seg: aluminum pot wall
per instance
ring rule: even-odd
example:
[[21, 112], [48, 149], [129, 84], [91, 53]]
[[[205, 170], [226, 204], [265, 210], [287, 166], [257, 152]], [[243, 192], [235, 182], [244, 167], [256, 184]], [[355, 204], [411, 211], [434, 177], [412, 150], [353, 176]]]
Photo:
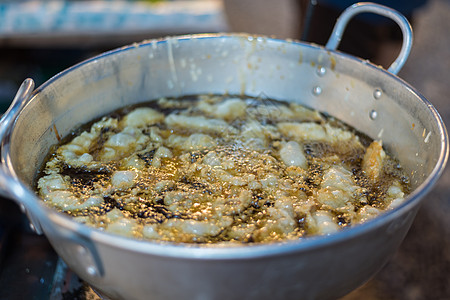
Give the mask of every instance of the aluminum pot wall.
[[[346, 294], [369, 279], [374, 273], [382, 267], [399, 245], [411, 224], [417, 209], [417, 205], [390, 216], [387, 220], [338, 235], [308, 240], [303, 243], [296, 243], [273, 246], [251, 246], [236, 248], [213, 249], [193, 247], [178, 247], [163, 245], [146, 245], [133, 241], [124, 241], [118, 238], [98, 235], [94, 232], [88, 234], [90, 241], [95, 244], [88, 250], [78, 245], [86, 245], [79, 235], [75, 238], [72, 233], [68, 239], [60, 239], [62, 233], [54, 234], [50, 228], [44, 229], [56, 250], [67, 262], [70, 268], [104, 294], [113, 299], [285, 299], [335, 299]], [[101, 265], [94, 265], [90, 256], [95, 253], [99, 255]], [[103, 268], [103, 276], [89, 271], [93, 266]], [[53, 226], [64, 227], [65, 220], [54, 220]]]
[[[362, 60], [314, 45], [243, 35], [196, 35], [149, 41], [129, 46], [100, 55], [59, 74], [34, 91], [31, 98], [6, 130], [2, 143], [2, 188], [23, 205], [37, 229], [44, 232], [58, 253], [77, 274], [107, 296], [120, 299], [332, 299], [343, 295], [369, 279], [389, 258], [401, 242], [410, 226], [422, 198], [438, 178], [446, 162], [448, 153], [447, 132], [438, 114], [427, 100], [396, 76]], [[410, 176], [413, 192], [401, 206], [372, 221], [332, 235], [275, 245], [221, 248], [199, 246], [173, 245], [132, 240], [91, 229], [45, 207], [32, 191], [36, 174], [50, 148], [75, 127], [123, 106], [144, 102], [150, 99], [203, 93], [247, 95], [300, 103], [334, 115], [375, 139], [381, 139], [388, 150], [399, 159]]]

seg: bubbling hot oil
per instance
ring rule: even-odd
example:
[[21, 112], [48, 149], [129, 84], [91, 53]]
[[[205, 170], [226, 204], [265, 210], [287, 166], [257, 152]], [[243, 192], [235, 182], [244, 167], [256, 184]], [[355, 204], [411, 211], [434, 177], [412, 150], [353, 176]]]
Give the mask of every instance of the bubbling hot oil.
[[[83, 153], [77, 153], [80, 158], [87, 153], [93, 159], [84, 165], [78, 161], [67, 160], [56, 147], [42, 171], [36, 188], [47, 204], [74, 217], [78, 221], [105, 231], [142, 239], [189, 243], [258, 243], [296, 240], [315, 234], [329, 234], [337, 230], [366, 221], [389, 209], [391, 204], [408, 192], [408, 180], [397, 161], [388, 155], [384, 158], [379, 179], [369, 178], [362, 166], [367, 147], [373, 143], [371, 139], [337, 120], [301, 106], [272, 100], [244, 97], [200, 95], [181, 98], [160, 99], [136, 106], [122, 108], [109, 115], [85, 125], [63, 140], [62, 145], [73, 146], [74, 138], [90, 131], [101, 122], [119, 125], [115, 126], [104, 126]], [[133, 128], [120, 125], [128, 114], [144, 106], [164, 115], [158, 122]], [[142, 145], [129, 144], [132, 151], [120, 150], [114, 159], [102, 159], [105, 148], [125, 132], [134, 134], [147, 143]], [[307, 163], [302, 167], [283, 156], [283, 150], [290, 141], [298, 145]], [[319, 131], [319, 138], [308, 132], [292, 133], [279, 124], [296, 127], [304, 124]], [[188, 123], [171, 125], [167, 120], [175, 116], [185, 116]], [[217, 124], [223, 127], [211, 129], [210, 124]], [[122, 178], [115, 187], [115, 178]], [[67, 197], [70, 206], [61, 197]]]

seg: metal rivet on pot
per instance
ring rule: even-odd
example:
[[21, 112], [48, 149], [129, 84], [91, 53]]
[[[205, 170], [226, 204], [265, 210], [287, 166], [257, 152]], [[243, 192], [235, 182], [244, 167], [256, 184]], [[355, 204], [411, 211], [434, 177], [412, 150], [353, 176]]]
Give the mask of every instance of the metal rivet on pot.
[[319, 66], [316, 71], [317, 75], [321, 77], [323, 77], [326, 73], [326, 68], [322, 66]]
[[377, 118], [378, 114], [376, 110], [371, 110], [373, 111], [370, 111], [369, 115], [370, 119], [375, 120]]
[[36, 230], [35, 226], [31, 223], [29, 225], [30, 229], [34, 232], [36, 232]]
[[22, 204], [20, 204], [20, 209], [22, 213], [26, 213], [26, 209], [24, 205]]
[[96, 264], [95, 260], [90, 251], [89, 247], [82, 245], [78, 244], [75, 249], [77, 253], [77, 255], [82, 262], [83, 263], [85, 272], [90, 276], [94, 277], [98, 277], [102, 276], [100, 271]]
[[373, 97], [376, 99], [380, 99], [382, 95], [382, 90], [377, 88], [378, 89], [375, 89], [373, 93]]
[[91, 276], [98, 276], [97, 269], [96, 271], [95, 267], [91, 266], [90, 266], [86, 267], [86, 269], [87, 274], [89, 274]]
[[318, 96], [319, 95], [322, 93], [322, 88], [319, 86], [315, 86], [312, 91], [314, 95]]
[[87, 249], [83, 246], [79, 245], [77, 248], [78, 253], [83, 256], [84, 255], [88, 254], [87, 253]]

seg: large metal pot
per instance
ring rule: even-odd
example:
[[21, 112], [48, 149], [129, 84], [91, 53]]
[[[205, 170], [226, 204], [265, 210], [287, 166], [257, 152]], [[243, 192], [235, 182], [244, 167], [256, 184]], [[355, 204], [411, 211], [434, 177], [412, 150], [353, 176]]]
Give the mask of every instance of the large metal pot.
[[[343, 295], [365, 282], [387, 261], [400, 244], [411, 224], [423, 197], [433, 186], [446, 164], [448, 153], [447, 133], [443, 123], [433, 106], [410, 86], [395, 75], [406, 61], [411, 45], [411, 29], [405, 18], [390, 9], [372, 4], [357, 4], [343, 13], [326, 47], [246, 35], [194, 35], [147, 41], [112, 51], [83, 62], [57, 75], [35, 90], [31, 80], [25, 81], [8, 112], [2, 118], [0, 128], [2, 144], [0, 182], [2, 192], [19, 202], [37, 232], [45, 234], [57, 252], [72, 270], [106, 296], [116, 299], [332, 299]], [[373, 138], [382, 139], [385, 146], [402, 164], [410, 176], [413, 191], [401, 206], [367, 223], [327, 236], [320, 236], [296, 242], [242, 247], [211, 247], [166, 244], [134, 240], [102, 232], [74, 222], [69, 218], [44, 206], [33, 191], [35, 176], [50, 148], [75, 127], [123, 106], [165, 96], [176, 96], [201, 93], [242, 94], [297, 102], [334, 115]], [[367, 11], [389, 16], [400, 25], [404, 34], [404, 43], [400, 55], [388, 71], [352, 56], [340, 53], [336, 49], [346, 24], [353, 15]]]

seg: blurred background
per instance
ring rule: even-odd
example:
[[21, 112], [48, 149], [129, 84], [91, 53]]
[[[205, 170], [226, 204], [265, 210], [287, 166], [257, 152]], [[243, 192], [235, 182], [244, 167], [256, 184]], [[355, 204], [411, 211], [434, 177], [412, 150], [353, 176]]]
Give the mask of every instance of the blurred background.
[[[22, 81], [30, 76], [38, 86], [59, 72], [83, 60], [108, 50], [146, 39], [182, 34], [208, 32], [244, 32], [299, 40], [324, 45], [328, 39], [337, 17], [347, 7], [357, 1], [311, 0], [229, 0], [117, 1], [83, 0], [74, 1], [2, 0], [0, 4], [0, 113], [5, 111]], [[434, 190], [427, 196], [409, 233], [398, 251], [376, 276], [364, 285], [340, 300], [363, 299], [419, 300], [424, 299], [450, 299], [450, 173], [447, 168]], [[68, 270], [53, 251], [44, 237], [33, 234], [28, 228], [27, 222], [16, 205], [8, 199], [0, 199], [0, 295], [0, 299], [100, 299], [93, 291]], [[433, 103], [446, 123], [450, 125], [450, 107], [447, 103], [450, 91], [450, 0], [393, 0], [389, 1], [374, 1], [397, 9], [409, 19], [413, 27], [414, 41], [411, 55], [399, 75]], [[339, 49], [387, 68], [397, 56], [401, 45], [401, 32], [393, 22], [381, 17], [362, 15], [349, 23]]]

